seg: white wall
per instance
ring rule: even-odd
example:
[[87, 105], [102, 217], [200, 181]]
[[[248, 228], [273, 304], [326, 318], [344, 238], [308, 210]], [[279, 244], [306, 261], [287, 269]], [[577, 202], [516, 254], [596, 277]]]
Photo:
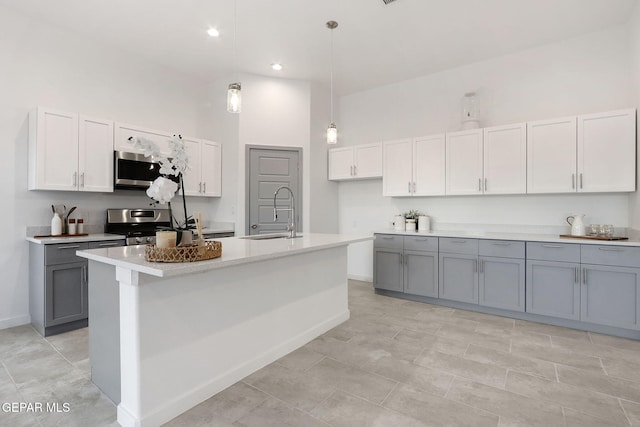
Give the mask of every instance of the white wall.
[[245, 235], [245, 149], [247, 145], [264, 145], [302, 148], [302, 221], [303, 230], [309, 230], [310, 194], [310, 84], [304, 81], [276, 79], [252, 75], [242, 75], [240, 79], [242, 83], [242, 112], [239, 117], [237, 179], [237, 217], [236, 232]]
[[[488, 126], [637, 106], [636, 81], [632, 71], [628, 28], [624, 26], [544, 46], [344, 97], [340, 101], [340, 122], [342, 126], [342, 141], [349, 145], [402, 137], [420, 136], [460, 129], [461, 99], [465, 92], [477, 90], [481, 104], [483, 126]], [[437, 227], [446, 223], [469, 224], [510, 225], [525, 224], [531, 226], [562, 227], [566, 216], [574, 212], [587, 214], [587, 221], [612, 223], [617, 227], [629, 226], [628, 195], [590, 195], [446, 197], [422, 198], [382, 198], [381, 180], [371, 181], [341, 183], [339, 190], [339, 228], [341, 233], [367, 234], [387, 228], [393, 215], [409, 209], [418, 209], [432, 216]], [[357, 278], [372, 278], [372, 243], [364, 243], [350, 247], [349, 274]]]
[[[150, 200], [140, 192], [120, 192], [113, 194], [94, 194], [27, 190], [27, 167], [28, 111], [39, 105], [69, 111], [80, 112], [96, 116], [188, 135], [210, 137], [201, 128], [201, 84], [173, 71], [153, 65], [140, 58], [26, 17], [0, 6], [0, 62], [0, 142], [2, 149], [0, 163], [4, 178], [0, 193], [4, 204], [0, 216], [4, 231], [0, 253], [0, 270], [3, 276], [0, 282], [0, 328], [28, 322], [28, 244], [25, 240], [26, 226], [50, 224], [50, 204], [78, 205], [78, 213], [90, 224], [103, 224], [107, 207], [146, 207]], [[188, 197], [189, 211], [200, 210], [206, 218], [213, 215], [211, 201]]]
[[[637, 3], [635, 8], [629, 19], [629, 37], [631, 45], [632, 73], [635, 78], [635, 92], [631, 91], [635, 98], [635, 107], [640, 110], [640, 3]], [[640, 229], [640, 191], [636, 191], [630, 198], [630, 226], [635, 229]], [[640, 165], [640, 150], [638, 150], [637, 164]], [[638, 141], [640, 146], [640, 132], [637, 132]]]

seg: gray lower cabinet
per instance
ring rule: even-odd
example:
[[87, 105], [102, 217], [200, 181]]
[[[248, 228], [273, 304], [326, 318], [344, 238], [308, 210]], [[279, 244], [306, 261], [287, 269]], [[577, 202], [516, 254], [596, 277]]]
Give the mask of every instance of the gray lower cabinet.
[[439, 254], [439, 297], [445, 299], [478, 304], [478, 239], [440, 238], [439, 245], [440, 249]]
[[638, 318], [640, 314], [640, 264], [640, 248], [617, 246], [582, 245], [581, 250], [582, 257], [581, 276], [581, 320], [597, 324], [639, 330], [640, 322]]
[[438, 297], [438, 238], [431, 237], [376, 234], [376, 238], [374, 242], [374, 287], [380, 289], [406, 293], [416, 295], [432, 297]]
[[525, 312], [525, 242], [516, 241], [482, 240], [479, 244], [479, 290], [478, 301], [479, 305], [490, 307]]
[[29, 303], [31, 321], [35, 329], [43, 336], [47, 336], [87, 326], [89, 309], [88, 302], [88, 260], [75, 256], [76, 251], [93, 248], [124, 245], [124, 239], [115, 241], [67, 243], [46, 245], [30, 243], [29, 252], [29, 290], [30, 294]]
[[405, 250], [403, 254], [405, 266], [404, 271], [404, 293], [437, 298], [438, 296], [438, 252], [426, 252], [410, 250]]
[[580, 320], [580, 245], [574, 244], [562, 244], [535, 242], [527, 242], [526, 311], [531, 313], [552, 316], [560, 318], [576, 320]]

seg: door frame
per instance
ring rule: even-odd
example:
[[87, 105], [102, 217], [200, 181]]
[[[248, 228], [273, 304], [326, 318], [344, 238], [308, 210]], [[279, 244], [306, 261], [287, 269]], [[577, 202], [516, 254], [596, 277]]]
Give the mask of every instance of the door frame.
[[297, 203], [296, 210], [300, 219], [297, 230], [298, 232], [302, 232], [303, 218], [303, 189], [302, 185], [303, 169], [303, 148], [295, 146], [283, 146], [265, 145], [247, 144], [245, 147], [245, 208], [244, 229], [245, 235], [250, 235], [250, 187], [251, 179], [250, 181], [251, 170], [250, 166], [251, 158], [251, 150], [255, 149], [273, 151], [289, 151], [298, 153], [298, 182], [299, 194], [295, 195]]

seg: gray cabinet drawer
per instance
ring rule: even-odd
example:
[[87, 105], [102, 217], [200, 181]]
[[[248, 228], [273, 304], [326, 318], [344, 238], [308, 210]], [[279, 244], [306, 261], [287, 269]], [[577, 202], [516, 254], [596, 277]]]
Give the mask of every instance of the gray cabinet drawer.
[[563, 262], [580, 262], [580, 245], [576, 244], [549, 243], [539, 242], [527, 242], [526, 249], [527, 259], [543, 260]]
[[439, 244], [440, 252], [453, 253], [463, 254], [478, 255], [478, 239], [456, 238], [439, 238]]
[[482, 256], [487, 256], [509, 258], [525, 258], [525, 243], [521, 241], [497, 240], [479, 240], [479, 254]]
[[598, 245], [581, 245], [581, 262], [584, 264], [592, 264], [607, 265], [629, 267], [640, 267], [640, 248], [620, 246]]
[[430, 251], [434, 252], [438, 251], [438, 237], [428, 237], [408, 236], [404, 236], [404, 249], [407, 250], [426, 251]]
[[117, 240], [99, 241], [89, 242], [88, 249], [106, 248], [111, 247], [125, 246], [125, 241], [126, 240], [122, 239], [121, 240]]
[[76, 251], [88, 249], [88, 243], [83, 242], [81, 243], [64, 243], [49, 245], [45, 245], [45, 265], [50, 265], [73, 262], [82, 261], [82, 259], [76, 257]]
[[402, 249], [403, 247], [403, 235], [379, 234], [375, 234], [374, 246], [375, 248]]

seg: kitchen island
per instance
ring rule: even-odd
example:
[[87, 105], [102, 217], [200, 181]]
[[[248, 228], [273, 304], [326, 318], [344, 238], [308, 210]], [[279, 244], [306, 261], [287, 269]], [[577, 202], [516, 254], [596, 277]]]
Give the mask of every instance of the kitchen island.
[[198, 404], [253, 372], [274, 361], [348, 319], [347, 288], [347, 245], [374, 238], [324, 234], [307, 234], [294, 239], [253, 240], [238, 238], [219, 238], [222, 243], [222, 258], [190, 263], [152, 263], [144, 260], [144, 245], [80, 251], [76, 255], [89, 259], [90, 357], [92, 380], [117, 404], [118, 422], [124, 426], [157, 426]]

